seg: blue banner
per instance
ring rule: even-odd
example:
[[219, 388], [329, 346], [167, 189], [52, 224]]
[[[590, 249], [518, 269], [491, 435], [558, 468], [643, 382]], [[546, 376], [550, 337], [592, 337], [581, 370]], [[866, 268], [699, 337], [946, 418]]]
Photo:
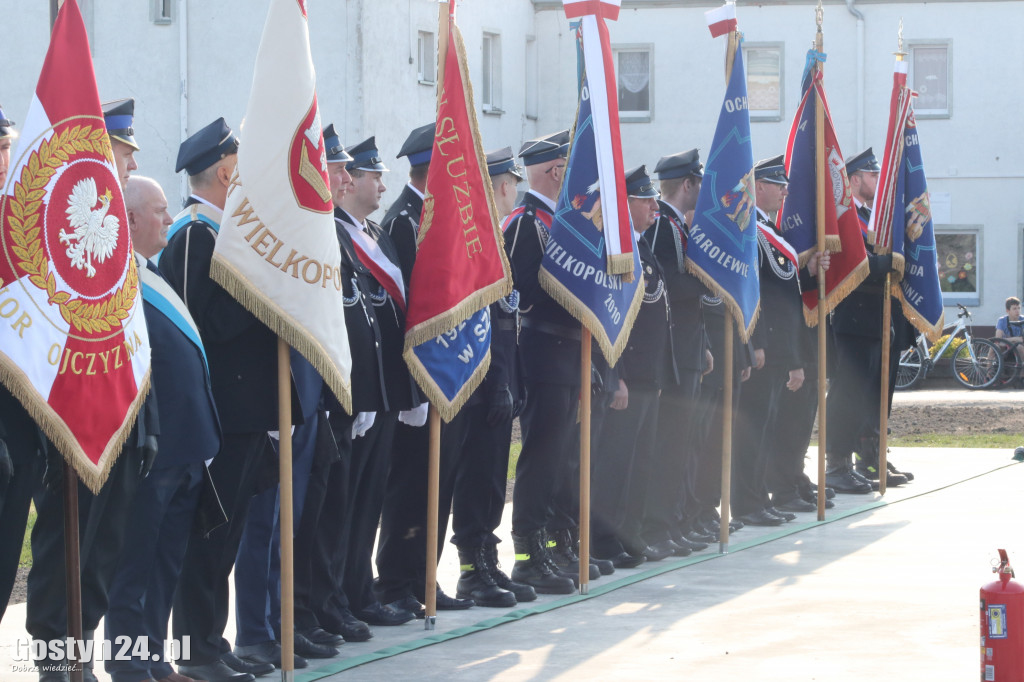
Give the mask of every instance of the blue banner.
[[621, 275], [608, 275], [606, 246], [602, 214], [597, 153], [588, 83], [585, 77], [581, 86], [578, 116], [569, 159], [544, 253], [539, 276], [542, 286], [561, 305], [590, 331], [610, 364], [615, 363], [625, 346], [643, 294], [638, 251], [632, 248], [633, 279], [627, 282]]
[[745, 76], [741, 47], [737, 44], [734, 63], [707, 163], [690, 231], [687, 252], [687, 268], [709, 287], [715, 295], [721, 297], [737, 321], [741, 337], [746, 342], [756, 320], [759, 306], [759, 282], [753, 160]]
[[436, 396], [431, 396], [432, 403], [445, 415], [441, 408], [451, 406], [456, 400], [461, 390], [472, 382], [479, 368], [489, 366], [491, 333], [490, 307], [486, 306], [473, 314], [470, 318], [451, 329], [411, 349], [412, 359], [407, 353], [406, 358], [413, 368], [429, 374], [434, 390], [440, 392], [444, 400], [438, 401]]

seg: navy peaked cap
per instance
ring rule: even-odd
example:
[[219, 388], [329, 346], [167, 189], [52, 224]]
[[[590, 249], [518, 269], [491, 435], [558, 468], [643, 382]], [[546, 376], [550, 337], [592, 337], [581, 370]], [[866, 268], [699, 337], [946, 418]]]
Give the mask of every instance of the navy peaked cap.
[[659, 198], [660, 194], [655, 187], [645, 165], [641, 165], [626, 172], [625, 178], [627, 194], [629, 197], [644, 198]]
[[876, 158], [871, 147], [848, 159], [845, 164], [846, 170], [848, 176], [858, 171], [875, 172], [880, 172], [881, 168], [879, 163]]
[[222, 116], [201, 129], [181, 143], [178, 152], [175, 171], [179, 172], [185, 170], [189, 176], [194, 176], [209, 168], [226, 156], [237, 153], [239, 145], [239, 140]]
[[703, 165], [700, 161], [698, 148], [663, 157], [658, 162], [654, 170], [660, 180], [679, 178], [691, 175], [703, 178]]
[[15, 122], [7, 118], [7, 116], [3, 111], [2, 105], [0, 105], [0, 139], [9, 137], [13, 135], [12, 129], [15, 124]]
[[777, 184], [788, 184], [789, 180], [785, 172], [784, 159], [783, 155], [761, 160], [756, 163], [754, 167], [755, 175], [755, 180], [760, 180], [770, 182]]
[[353, 157], [352, 161], [348, 162], [347, 168], [349, 171], [358, 170], [382, 172], [389, 170], [384, 166], [375, 142], [375, 136], [372, 136], [367, 139], [353, 146], [348, 147], [348, 153]]
[[134, 138], [133, 120], [135, 103], [133, 98], [127, 98], [101, 104], [106, 128], [110, 138], [124, 143], [136, 150], [140, 149]]
[[511, 147], [506, 147], [499, 150], [491, 151], [486, 154], [486, 158], [489, 176], [494, 177], [506, 173], [510, 173], [520, 180], [523, 179], [520, 168], [516, 162]]
[[324, 140], [326, 151], [326, 159], [328, 163], [351, 162], [352, 158], [348, 153], [340, 142], [340, 139], [336, 132], [333, 124], [329, 124], [323, 131]]
[[529, 166], [550, 161], [568, 156], [570, 137], [570, 130], [565, 130], [525, 142], [518, 153], [525, 166]]
[[414, 129], [409, 135], [403, 144], [397, 156], [400, 158], [404, 156], [408, 157], [411, 166], [418, 166], [430, 163], [435, 133], [435, 123], [433, 122]]

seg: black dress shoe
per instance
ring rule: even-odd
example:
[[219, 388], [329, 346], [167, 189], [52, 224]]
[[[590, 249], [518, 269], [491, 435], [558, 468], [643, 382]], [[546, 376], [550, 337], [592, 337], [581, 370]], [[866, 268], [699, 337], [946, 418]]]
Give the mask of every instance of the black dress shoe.
[[670, 556], [675, 556], [682, 557], [689, 556], [692, 552], [691, 548], [682, 546], [669, 539], [667, 539], [649, 546], [651, 549], [659, 553], [665, 552], [665, 557]]
[[615, 569], [628, 568], [634, 568], [646, 562], [646, 557], [642, 555], [635, 556], [625, 551], [623, 551], [615, 555], [606, 557], [602, 556], [601, 558], [611, 561]]
[[868, 484], [871, 486], [871, 490], [875, 491], [879, 490], [879, 483], [877, 479], [875, 480], [868, 479], [868, 478], [859, 472], [858, 472], [856, 468], [852, 468], [850, 471], [852, 476], [860, 481]]
[[[199, 680], [203, 680], [207, 682], [254, 682], [255, 678], [253, 674], [239, 672], [228, 665], [222, 660], [217, 660], [212, 663], [192, 666], [179, 665], [178, 670], [181, 674]], [[275, 668], [271, 665], [269, 673]]]
[[781, 526], [785, 521], [780, 517], [768, 514], [765, 510], [760, 510], [735, 517], [746, 525], [753, 526]]
[[778, 510], [788, 512], [811, 512], [817, 510], [817, 504], [807, 501], [797, 496], [783, 501], [773, 500], [773, 507]]
[[612, 562], [604, 559], [598, 559], [592, 556], [589, 557], [589, 562], [592, 566], [596, 566], [601, 575], [609, 575], [614, 574], [615, 568]]
[[475, 602], [471, 599], [467, 598], [454, 598], [448, 595], [438, 586], [436, 588], [436, 610], [464, 610], [475, 606]]
[[[257, 664], [271, 664], [276, 668], [282, 668], [282, 652], [280, 644], [275, 641], [268, 641], [253, 645], [235, 646], [234, 651], [235, 655], [242, 660]], [[302, 669], [308, 667], [308, 662], [301, 656], [297, 654], [294, 657], [294, 669]]]
[[345, 641], [343, 635], [331, 633], [319, 627], [315, 627], [298, 632], [308, 640], [316, 644], [321, 644], [331, 646], [341, 646]]
[[785, 511], [780, 510], [773, 506], [768, 506], [765, 510], [768, 514], [777, 516], [781, 518], [787, 522], [791, 521], [796, 520], [797, 516], [795, 514]]
[[384, 605], [379, 602], [374, 602], [358, 612], [358, 618], [370, 625], [385, 626], [398, 626], [413, 620], [415, 617], [414, 613], [404, 609], [398, 609], [390, 605]]
[[914, 475], [910, 472], [898, 469], [894, 466], [892, 462], [887, 460], [887, 469], [890, 474], [899, 474], [905, 477], [908, 482], [914, 480]]
[[[238, 673], [252, 675], [250, 676], [258, 677], [272, 673], [276, 669], [272, 663], [255, 663], [243, 660], [234, 653], [229, 651], [221, 655], [220, 660], [231, 669]], [[209, 679], [200, 675], [197, 679], [209, 680]], [[195, 678], [196, 676], [184, 672], [182, 673]]]
[[709, 543], [691, 540], [681, 534], [677, 535], [673, 535], [672, 540], [676, 545], [688, 549], [692, 552], [702, 551], [708, 547]]
[[743, 528], [745, 524], [741, 521], [737, 519], [730, 519], [729, 523], [730, 533], [737, 531]]
[[294, 654], [298, 657], [300, 656], [307, 659], [323, 659], [332, 658], [338, 655], [339, 650], [332, 645], [315, 643], [311, 641], [306, 637], [299, 633], [294, 633]]
[[852, 470], [848, 465], [829, 470], [826, 474], [826, 478], [827, 486], [833, 489], [838, 493], [847, 494], [869, 494], [872, 489], [870, 484], [855, 476]]
[[683, 537], [693, 542], [700, 543], [709, 543], [717, 541], [718, 535], [692, 529], [685, 533]]
[[366, 622], [357, 619], [347, 608], [341, 612], [340, 617], [341, 622], [337, 628], [337, 634], [341, 635], [346, 642], [365, 642], [372, 638], [372, 633]]
[[412, 614], [417, 619], [421, 619], [425, 618], [425, 605], [410, 594], [388, 603], [387, 606], [399, 611], [407, 611]]

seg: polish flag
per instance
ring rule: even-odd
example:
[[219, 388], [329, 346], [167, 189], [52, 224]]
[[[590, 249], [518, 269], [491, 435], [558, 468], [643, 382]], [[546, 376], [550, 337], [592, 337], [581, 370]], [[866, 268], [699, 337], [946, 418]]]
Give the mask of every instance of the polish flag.
[[724, 6], [704, 12], [712, 37], [719, 37], [733, 31], [737, 31], [738, 26], [735, 3], [727, 2]]

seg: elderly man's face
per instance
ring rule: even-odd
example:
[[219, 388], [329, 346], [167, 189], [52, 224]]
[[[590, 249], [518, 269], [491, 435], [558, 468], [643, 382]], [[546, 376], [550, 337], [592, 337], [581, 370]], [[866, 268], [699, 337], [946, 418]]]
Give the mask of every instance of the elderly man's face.
[[159, 186], [144, 180], [132, 179], [129, 183], [140, 182], [139, 188], [132, 187], [127, 194], [127, 209], [134, 250], [147, 258], [151, 258], [161, 251], [167, 244], [168, 227], [172, 224], [172, 219], [168, 211], [168, 203], [163, 191]]
[[634, 230], [638, 233], [642, 233], [648, 229], [654, 223], [658, 208], [657, 200], [652, 197], [631, 197], [628, 198], [628, 204]]
[[347, 191], [351, 188], [353, 179], [347, 170], [346, 163], [328, 163], [327, 167], [330, 184], [332, 199], [335, 206], [340, 207], [343, 199]]

